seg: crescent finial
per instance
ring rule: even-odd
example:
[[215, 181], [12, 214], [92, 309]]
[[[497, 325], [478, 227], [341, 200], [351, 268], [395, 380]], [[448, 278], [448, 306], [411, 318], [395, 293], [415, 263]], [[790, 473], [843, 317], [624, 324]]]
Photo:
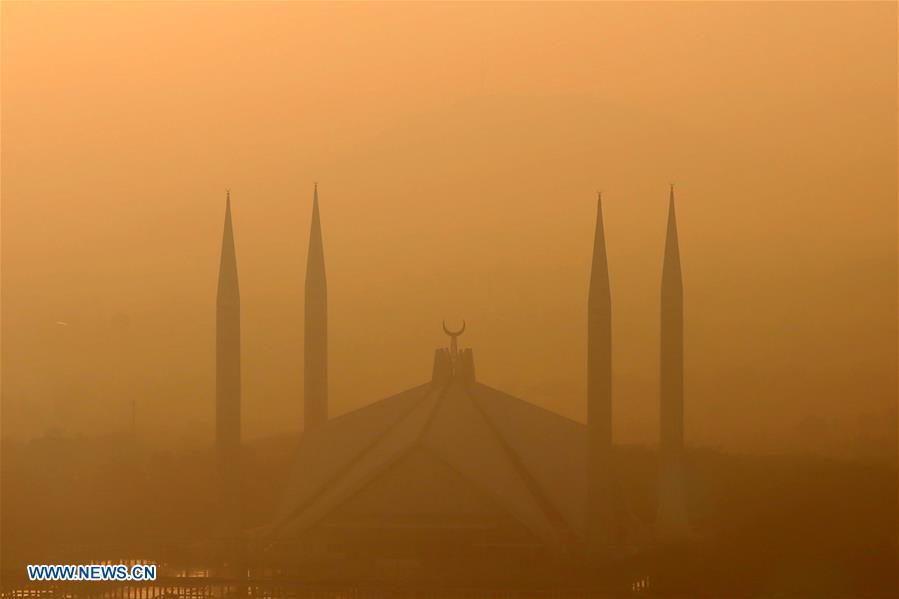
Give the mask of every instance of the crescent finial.
[[461, 329], [455, 332], [448, 329], [444, 320], [442, 324], [443, 326], [443, 330], [448, 336], [452, 337], [456, 337], [462, 334], [465, 330], [466, 325], [465, 320], [463, 320]]

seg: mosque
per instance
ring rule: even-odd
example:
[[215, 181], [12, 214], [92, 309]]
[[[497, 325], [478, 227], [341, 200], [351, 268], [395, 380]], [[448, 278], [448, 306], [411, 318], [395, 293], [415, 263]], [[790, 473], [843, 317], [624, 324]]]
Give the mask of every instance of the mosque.
[[[454, 331], [443, 324], [450, 346], [435, 350], [430, 380], [337, 418], [328, 418], [327, 289], [317, 185], [315, 189], [305, 284], [304, 395], [305, 427], [281, 501], [269, 524], [250, 533], [253, 554], [283, 572], [309, 580], [367, 580], [508, 582], [569, 573], [580, 566], [609, 572], [652, 545], [688, 536], [684, 483], [683, 374], [683, 298], [673, 187], [670, 194], [661, 286], [660, 423], [657, 515], [654, 523], [641, 523], [632, 515], [616, 480], [612, 427], [611, 344], [611, 299], [600, 195], [598, 202], [587, 308], [587, 423], [576, 422], [494, 388], [477, 379], [473, 349], [458, 346], [465, 325]], [[240, 301], [229, 197], [226, 208], [217, 302], [216, 445], [221, 485], [222, 524], [227, 534], [240, 534], [237, 454], [240, 450]]]

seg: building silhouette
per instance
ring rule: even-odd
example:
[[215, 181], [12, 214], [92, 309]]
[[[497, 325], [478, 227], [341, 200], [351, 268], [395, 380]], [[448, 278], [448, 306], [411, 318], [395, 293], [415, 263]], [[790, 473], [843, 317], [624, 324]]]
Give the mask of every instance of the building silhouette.
[[473, 350], [447, 348], [435, 350], [431, 379], [425, 383], [331, 420], [307, 434], [302, 439], [281, 506], [264, 535], [266, 548], [286, 565], [327, 563], [332, 572], [364, 572], [363, 578], [382, 576], [391, 559], [414, 563], [419, 572], [402, 575], [452, 575], [460, 579], [476, 580], [497, 575], [497, 560], [536, 571], [548, 563], [571, 557], [585, 531], [587, 429], [583, 425], [484, 385], [476, 379]]
[[[670, 198], [661, 292], [660, 454], [657, 522], [641, 523], [631, 513], [618, 481], [612, 433], [612, 305], [601, 196], [598, 200], [587, 306], [587, 424], [579, 423], [490, 387], [476, 378], [473, 349], [457, 346], [465, 324], [456, 332], [445, 328], [450, 346], [435, 350], [430, 380], [354, 411], [329, 420], [327, 402], [327, 290], [317, 185], [314, 191], [305, 292], [305, 428], [281, 501], [269, 524], [254, 531], [253, 540], [266, 563], [299, 576], [313, 574], [318, 579], [454, 580], [476, 583], [507, 577], [519, 581], [577, 564], [613, 575], [605, 565], [650, 548], [653, 543], [683, 539], [687, 534], [683, 453], [683, 299], [673, 189]], [[219, 287], [218, 348], [218, 448], [225, 466], [239, 442], [239, 299], [230, 214], [228, 203]]]

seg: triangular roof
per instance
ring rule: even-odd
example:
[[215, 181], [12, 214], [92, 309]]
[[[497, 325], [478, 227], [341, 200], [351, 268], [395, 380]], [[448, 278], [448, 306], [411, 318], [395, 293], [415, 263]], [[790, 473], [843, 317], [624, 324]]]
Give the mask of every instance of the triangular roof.
[[326, 518], [411, 454], [423, 450], [441, 460], [479, 492], [525, 528], [548, 549], [561, 553], [570, 539], [583, 537], [586, 494], [586, 426], [474, 381], [472, 350], [463, 350], [452, 363], [446, 350], [437, 350], [433, 380], [332, 420], [303, 437], [282, 504], [268, 533], [271, 542], [297, 537]]

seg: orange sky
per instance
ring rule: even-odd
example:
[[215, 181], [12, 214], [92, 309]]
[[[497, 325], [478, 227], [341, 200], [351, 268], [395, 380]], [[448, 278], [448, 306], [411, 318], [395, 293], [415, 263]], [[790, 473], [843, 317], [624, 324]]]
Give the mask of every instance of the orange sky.
[[2, 3], [2, 433], [23, 438], [53, 429], [89, 433], [127, 430], [130, 400], [137, 401], [139, 435], [151, 442], [212, 439], [215, 286], [226, 187], [232, 190], [243, 312], [244, 431], [247, 438], [302, 428], [302, 290], [313, 181], [319, 180], [330, 298], [331, 412], [336, 415], [427, 379], [433, 349], [445, 343], [440, 319], [469, 321], [461, 344], [473, 346], [480, 380], [577, 419], [585, 416], [585, 308], [596, 190], [603, 189], [614, 309], [615, 435], [622, 442], [655, 443], [657, 426], [659, 286], [668, 182], [676, 182], [686, 307], [686, 421], [688, 442], [742, 451], [803, 450], [849, 453], [894, 451], [896, 424], [896, 5], [892, 3], [579, 3], [567, 4], [65, 3]]

